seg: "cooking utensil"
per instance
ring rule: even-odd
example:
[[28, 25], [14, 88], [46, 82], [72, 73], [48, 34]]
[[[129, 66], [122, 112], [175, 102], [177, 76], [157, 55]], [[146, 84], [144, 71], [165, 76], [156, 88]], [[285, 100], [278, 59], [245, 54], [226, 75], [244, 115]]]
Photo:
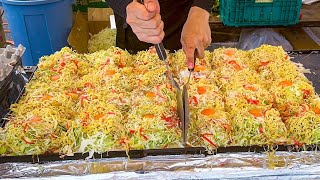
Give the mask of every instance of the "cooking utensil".
[[[167, 54], [164, 47], [163, 43], [162, 42], [154, 45], [158, 56], [160, 60], [162, 60], [165, 64], [168, 75], [168, 77], [171, 83], [176, 90], [177, 106], [178, 115], [180, 119], [181, 123], [182, 137], [182, 142], [185, 147], [187, 144], [187, 134], [189, 126], [190, 120], [190, 115], [189, 110], [190, 112], [189, 106], [188, 93], [186, 85], [188, 85], [191, 77], [191, 73], [194, 69], [189, 69], [190, 72], [188, 81], [185, 85], [184, 83], [182, 90], [181, 90], [179, 85], [175, 80], [172, 75], [169, 67], [167, 63]], [[137, 0], [142, 4], [144, 4], [144, 0]]]
[[189, 75], [187, 83], [184, 84], [182, 90], [182, 101], [184, 113], [183, 116], [184, 116], [182, 120], [181, 119], [182, 125], [181, 123], [182, 135], [182, 142], [184, 146], [187, 146], [187, 142], [188, 132], [190, 121], [190, 114], [189, 99], [187, 87], [189, 85], [191, 77], [192, 72], [194, 71], [194, 67], [196, 62], [197, 52], [196, 48], [195, 50], [194, 57], [194, 64], [192, 69], [188, 69], [189, 71]]
[[[162, 60], [165, 64], [169, 79], [171, 82], [171, 83], [175, 89], [179, 90], [180, 88], [179, 84], [174, 80], [168, 65], [167, 62], [167, 54], [164, 47], [163, 43], [162, 42], [158, 44], [156, 44], [154, 45], [158, 56], [160, 60]], [[138, 0], [139, 3], [144, 4], [144, 0]]]

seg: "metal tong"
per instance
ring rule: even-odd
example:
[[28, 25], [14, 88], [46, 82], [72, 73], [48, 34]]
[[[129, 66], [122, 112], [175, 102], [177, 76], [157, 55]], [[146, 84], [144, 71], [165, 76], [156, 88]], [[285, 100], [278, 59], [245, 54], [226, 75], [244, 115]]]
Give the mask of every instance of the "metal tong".
[[189, 101], [189, 97], [187, 87], [189, 85], [191, 77], [191, 75], [194, 70], [195, 65], [196, 61], [197, 53], [197, 49], [195, 49], [194, 56], [194, 64], [192, 69], [189, 69], [188, 67], [189, 73], [189, 75], [187, 83], [184, 84], [182, 90], [182, 98], [183, 114], [183, 119], [181, 124], [182, 134], [182, 141], [184, 146], [187, 146], [187, 142], [188, 132], [190, 121], [190, 112]]
[[[189, 128], [190, 118], [189, 98], [188, 96], [187, 85], [189, 84], [191, 76], [191, 72], [195, 69], [189, 69], [190, 74], [187, 83], [183, 85], [182, 89], [181, 90], [180, 86], [175, 80], [172, 75], [169, 67], [167, 63], [167, 54], [164, 47], [163, 43], [162, 42], [154, 45], [158, 56], [160, 60], [162, 60], [165, 64], [169, 79], [171, 83], [176, 90], [177, 106], [178, 115], [180, 119], [181, 123], [180, 127], [182, 131], [182, 144], [187, 147], [187, 133]], [[144, 0], [137, 0], [142, 4], [144, 4]], [[196, 50], [195, 52], [195, 58], [196, 56]]]
[[189, 75], [187, 83], [184, 84], [181, 89], [179, 85], [173, 78], [166, 60], [167, 56], [162, 43], [155, 45], [156, 50], [159, 57], [165, 63], [168, 74], [168, 76], [173, 86], [176, 90], [177, 107], [178, 115], [180, 119], [181, 123], [180, 127], [182, 131], [182, 143], [185, 147], [187, 146], [187, 142], [188, 132], [190, 121], [190, 114], [189, 99], [187, 87], [190, 83], [191, 75], [194, 70], [194, 68], [196, 61], [197, 54], [197, 50], [195, 48], [194, 61], [194, 65], [192, 69], [188, 69], [189, 71]]
[[[187, 144], [187, 134], [189, 126], [190, 119], [188, 94], [186, 84], [184, 84], [182, 90], [181, 89], [179, 85], [173, 77], [170, 71], [169, 67], [167, 63], [167, 56], [166, 52], [162, 43], [155, 45], [156, 51], [158, 55], [160, 60], [164, 61], [168, 75], [170, 81], [173, 86], [176, 90], [177, 107], [178, 115], [180, 119], [181, 123], [180, 127], [182, 131], [182, 143], [185, 147]], [[188, 84], [190, 80], [191, 72], [190, 73], [189, 77], [187, 85]]]

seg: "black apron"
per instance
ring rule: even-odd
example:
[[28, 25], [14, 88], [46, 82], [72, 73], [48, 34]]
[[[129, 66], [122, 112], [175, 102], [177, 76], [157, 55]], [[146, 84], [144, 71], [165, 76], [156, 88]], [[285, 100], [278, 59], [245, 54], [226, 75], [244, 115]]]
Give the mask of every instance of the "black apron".
[[[165, 39], [164, 37], [163, 43], [165, 48], [171, 51], [178, 50], [182, 48], [180, 41], [182, 29], [184, 24], [186, 20], [193, 1], [187, 0], [158, 0], [161, 8], [161, 16], [164, 23]], [[127, 28], [123, 28], [123, 24], [125, 23], [125, 19], [115, 13], [116, 22], [117, 26], [117, 32], [116, 45], [121, 48], [128, 50], [132, 54], [136, 54], [138, 51], [147, 50], [152, 44], [141, 42], [133, 32], [130, 26], [128, 24]]]

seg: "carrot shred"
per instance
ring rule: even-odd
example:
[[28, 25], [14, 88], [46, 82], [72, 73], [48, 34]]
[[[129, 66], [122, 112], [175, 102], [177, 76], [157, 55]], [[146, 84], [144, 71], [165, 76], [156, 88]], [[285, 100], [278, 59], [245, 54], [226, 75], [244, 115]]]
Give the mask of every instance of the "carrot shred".
[[235, 50], [233, 49], [226, 49], [224, 52], [225, 55], [229, 56], [229, 57], [234, 55], [235, 54]]
[[204, 87], [198, 87], [197, 90], [198, 94], [200, 94], [201, 95], [206, 93], [206, 88]]
[[259, 110], [255, 109], [251, 110], [248, 112], [256, 118], [259, 117], [263, 117], [263, 115]]
[[38, 123], [42, 121], [42, 118], [38, 116], [34, 116], [32, 117], [27, 121], [26, 122], [24, 126], [24, 127], [23, 131], [26, 132], [28, 130], [30, 122], [31, 123]]
[[107, 70], [106, 73], [106, 75], [111, 76], [115, 74], [116, 73], [115, 70]]
[[250, 90], [254, 92], [258, 91], [257, 90], [256, 88], [251, 85], [243, 85], [243, 86], [246, 90]]
[[130, 128], [129, 133], [131, 133], [132, 134], [136, 132], [135, 130], [131, 129]]
[[153, 92], [150, 91], [145, 94], [147, 96], [145, 97], [151, 98], [155, 98], [156, 96], [157, 95]]
[[310, 109], [314, 112], [314, 113], [319, 115], [320, 113], [320, 108], [316, 107], [314, 107]]
[[148, 140], [148, 138], [143, 132], [143, 128], [140, 128], [139, 130], [140, 136], [141, 136], [146, 140]]
[[57, 81], [60, 77], [60, 75], [53, 75], [55, 76], [51, 76], [50, 79], [52, 81]]
[[90, 87], [94, 87], [92, 83], [87, 82], [87, 83], [84, 84], [84, 87], [88, 87], [86, 88]]
[[146, 114], [142, 117], [147, 118], [154, 118], [156, 116], [153, 114]]
[[42, 118], [38, 116], [34, 116], [30, 118], [27, 122], [30, 123], [35, 122], [39, 122], [43, 119]]
[[199, 103], [199, 102], [197, 98], [198, 97], [193, 96], [189, 101], [189, 104], [194, 104], [196, 107]]
[[35, 144], [35, 142], [33, 142], [26, 139], [28, 138], [25, 137], [20, 138], [26, 143], [29, 144]]
[[215, 113], [214, 109], [205, 109], [201, 111], [201, 114], [208, 116], [213, 115]]
[[194, 71], [197, 72], [205, 71], [205, 66], [200, 65], [196, 65], [194, 68]]
[[280, 86], [285, 87], [291, 86], [293, 83], [291, 81], [285, 80], [286, 81], [281, 81], [279, 84]]
[[243, 69], [235, 60], [231, 60], [233, 61], [229, 61], [228, 64], [232, 65], [237, 71], [239, 71]]
[[259, 126], [259, 131], [262, 135], [264, 132], [264, 130], [262, 126]]
[[49, 100], [54, 97], [50, 95], [45, 95], [41, 97], [40, 101], [44, 101]]
[[215, 147], [216, 147], [218, 146], [214, 143], [212, 143], [214, 142], [210, 140], [207, 136], [211, 136], [214, 134], [201, 134], [201, 137], [205, 140], [210, 144]]
[[247, 102], [250, 104], [258, 105], [259, 104], [259, 100], [253, 99], [247, 99]]
[[267, 61], [263, 62], [260, 62], [260, 66], [267, 66], [270, 62], [271, 61]]
[[104, 117], [104, 114], [99, 114], [95, 116], [94, 115], [94, 120], [98, 120], [103, 117]]

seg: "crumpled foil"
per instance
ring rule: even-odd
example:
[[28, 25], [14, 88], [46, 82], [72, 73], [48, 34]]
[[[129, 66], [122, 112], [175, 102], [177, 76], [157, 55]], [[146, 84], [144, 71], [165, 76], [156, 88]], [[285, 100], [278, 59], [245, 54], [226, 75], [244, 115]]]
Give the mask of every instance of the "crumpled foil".
[[95, 179], [166, 179], [260, 179], [320, 179], [320, 153], [316, 151], [311, 152], [278, 152], [274, 155], [265, 153], [224, 153], [210, 156], [198, 155], [155, 156], [136, 159], [121, 158], [103, 159], [80, 160], [74, 161], [52, 162], [42, 164], [20, 163], [8, 163], [0, 164], [0, 178], [20, 178], [22, 177], [48, 179], [63, 179], [67, 178], [86, 179], [90, 178]]

